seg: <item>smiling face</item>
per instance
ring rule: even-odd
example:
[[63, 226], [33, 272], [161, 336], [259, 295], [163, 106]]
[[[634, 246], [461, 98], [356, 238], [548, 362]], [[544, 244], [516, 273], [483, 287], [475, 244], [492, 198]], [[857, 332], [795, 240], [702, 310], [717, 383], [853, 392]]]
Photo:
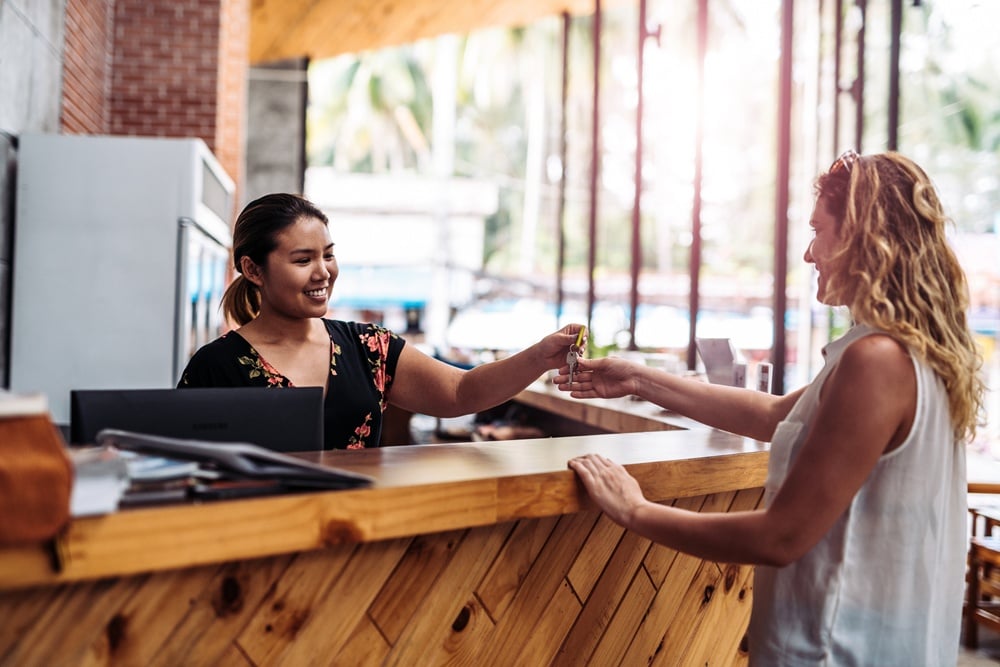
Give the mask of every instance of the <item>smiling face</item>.
[[818, 280], [817, 299], [822, 303], [835, 306], [845, 304], [839, 303], [831, 303], [828, 288], [829, 279], [832, 269], [830, 260], [842, 246], [842, 241], [839, 236], [839, 226], [835, 217], [828, 212], [821, 198], [816, 203], [810, 221], [810, 227], [814, 235], [804, 254], [804, 260], [814, 265], [818, 273]]
[[327, 226], [317, 218], [304, 216], [275, 235], [277, 246], [267, 255], [266, 266], [260, 268], [247, 257], [242, 258], [244, 275], [260, 288], [261, 312], [268, 311], [295, 319], [321, 317], [326, 314], [333, 285], [339, 272]]

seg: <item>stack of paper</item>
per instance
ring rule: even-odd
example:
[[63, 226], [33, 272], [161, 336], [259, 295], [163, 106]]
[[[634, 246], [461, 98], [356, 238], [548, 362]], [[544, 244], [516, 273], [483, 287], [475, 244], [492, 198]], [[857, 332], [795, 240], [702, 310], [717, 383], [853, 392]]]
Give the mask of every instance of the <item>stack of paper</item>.
[[127, 464], [118, 451], [109, 447], [100, 447], [71, 451], [70, 455], [74, 466], [74, 479], [70, 503], [70, 514], [74, 517], [97, 515], [116, 511], [129, 482]]

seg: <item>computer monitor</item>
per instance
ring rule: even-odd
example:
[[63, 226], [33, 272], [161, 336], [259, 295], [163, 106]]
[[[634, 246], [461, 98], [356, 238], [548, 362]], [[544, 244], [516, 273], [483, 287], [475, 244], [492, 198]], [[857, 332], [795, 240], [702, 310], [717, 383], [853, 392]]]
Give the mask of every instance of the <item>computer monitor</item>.
[[71, 415], [69, 437], [71, 444], [84, 445], [95, 444], [97, 433], [103, 429], [117, 429], [165, 437], [217, 442], [240, 442], [253, 444], [275, 451], [293, 452], [323, 449], [323, 391], [321, 387], [274, 388], [267, 387], [237, 388], [132, 389], [77, 389], [70, 392]]

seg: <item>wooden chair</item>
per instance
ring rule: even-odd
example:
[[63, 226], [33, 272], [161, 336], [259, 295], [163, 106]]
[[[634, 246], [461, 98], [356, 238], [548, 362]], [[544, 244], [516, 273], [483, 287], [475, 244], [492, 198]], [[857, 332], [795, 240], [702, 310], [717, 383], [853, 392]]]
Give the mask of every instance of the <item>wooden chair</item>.
[[969, 513], [971, 517], [970, 533], [973, 538], [980, 535], [986, 537], [992, 536], [996, 527], [1000, 526], [1000, 506], [988, 505], [976, 507], [969, 507]]
[[[1000, 580], [997, 576], [1000, 571], [1000, 536], [993, 536], [993, 529], [1000, 525], [1000, 508], [987, 507], [983, 508], [969, 509], [972, 518], [967, 580], [967, 595], [964, 613], [965, 631], [965, 647], [975, 649], [978, 645], [978, 626], [982, 625], [1000, 633]], [[978, 532], [981, 523], [982, 533]]]

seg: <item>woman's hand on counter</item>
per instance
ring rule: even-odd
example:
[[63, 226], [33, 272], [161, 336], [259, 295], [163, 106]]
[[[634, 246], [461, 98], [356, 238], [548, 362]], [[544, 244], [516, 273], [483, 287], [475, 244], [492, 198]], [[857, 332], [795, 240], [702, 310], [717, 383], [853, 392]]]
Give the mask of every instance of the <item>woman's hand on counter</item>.
[[575, 471], [587, 490], [588, 494], [607, 516], [617, 523], [627, 528], [632, 527], [632, 518], [636, 509], [647, 503], [638, 483], [621, 465], [598, 454], [587, 454], [569, 460], [568, 466]]

